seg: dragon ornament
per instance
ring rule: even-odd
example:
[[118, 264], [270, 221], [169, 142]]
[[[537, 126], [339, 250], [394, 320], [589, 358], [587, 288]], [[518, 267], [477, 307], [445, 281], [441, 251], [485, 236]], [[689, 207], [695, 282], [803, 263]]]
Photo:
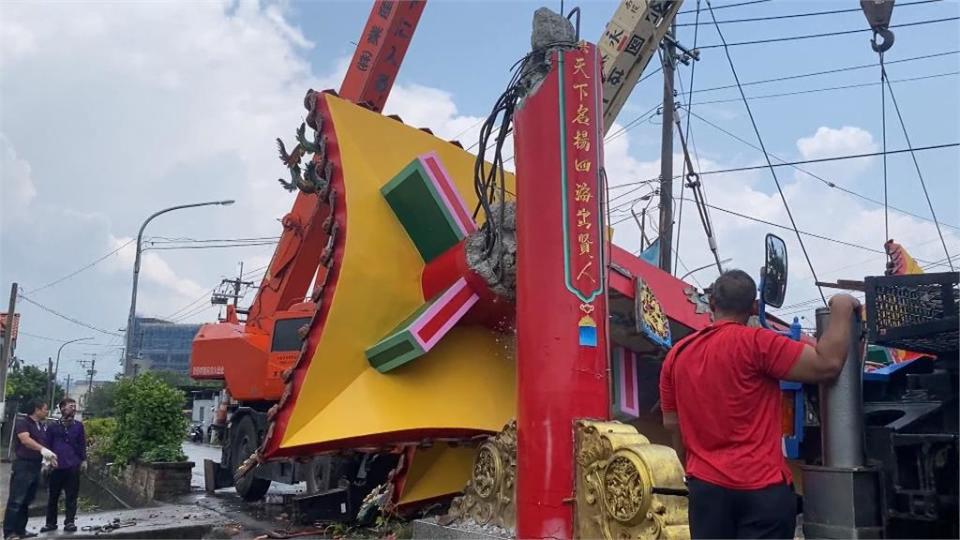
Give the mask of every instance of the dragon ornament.
[[652, 444], [632, 426], [616, 422], [603, 422], [580, 420], [576, 426], [576, 484], [574, 536], [578, 538], [603, 538], [607, 540], [648, 539], [678, 539], [689, 538], [686, 497], [672, 493], [684, 492], [683, 469], [673, 449], [665, 446]]

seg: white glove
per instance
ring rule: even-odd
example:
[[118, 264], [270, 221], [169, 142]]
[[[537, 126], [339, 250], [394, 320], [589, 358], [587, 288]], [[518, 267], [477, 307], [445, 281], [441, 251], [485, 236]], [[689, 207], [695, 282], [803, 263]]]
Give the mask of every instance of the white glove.
[[44, 460], [53, 461], [55, 461], [57, 458], [56, 454], [46, 448], [41, 448], [41, 454]]

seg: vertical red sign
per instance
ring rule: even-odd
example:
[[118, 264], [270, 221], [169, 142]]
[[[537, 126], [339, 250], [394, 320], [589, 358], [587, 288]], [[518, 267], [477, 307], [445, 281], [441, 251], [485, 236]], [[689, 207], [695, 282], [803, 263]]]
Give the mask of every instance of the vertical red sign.
[[388, 97], [425, 5], [425, 0], [411, 0], [399, 1], [377, 0], [374, 5], [358, 44], [340, 91], [342, 97], [358, 103], [368, 103], [378, 112], [382, 110]]
[[573, 532], [574, 424], [577, 419], [606, 419], [609, 415], [606, 285], [606, 244], [602, 182], [602, 84], [596, 47], [585, 43], [578, 47], [551, 53], [550, 71], [514, 115], [517, 195], [517, 374], [518, 472], [516, 497], [518, 538], [570, 538]]

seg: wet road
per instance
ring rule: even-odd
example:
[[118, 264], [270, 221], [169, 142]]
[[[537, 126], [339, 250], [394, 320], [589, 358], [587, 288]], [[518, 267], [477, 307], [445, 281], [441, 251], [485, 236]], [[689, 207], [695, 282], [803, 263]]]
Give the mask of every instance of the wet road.
[[[189, 442], [184, 442], [183, 449], [189, 460], [195, 463], [192, 473], [191, 486], [196, 490], [203, 490], [205, 485], [203, 464], [205, 459], [211, 459], [219, 463], [221, 456], [221, 448], [214, 446]], [[295, 495], [305, 493], [306, 487], [304, 483], [289, 485], [273, 482], [267, 495], [269, 500], [272, 496]], [[225, 494], [229, 493], [236, 494], [235, 489], [231, 487], [217, 490], [218, 494]]]

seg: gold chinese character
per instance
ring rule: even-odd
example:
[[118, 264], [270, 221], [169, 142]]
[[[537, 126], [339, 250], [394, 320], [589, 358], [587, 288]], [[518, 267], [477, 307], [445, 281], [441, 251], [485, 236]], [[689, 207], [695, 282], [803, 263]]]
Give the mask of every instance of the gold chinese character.
[[587, 90], [588, 84], [586, 83], [574, 84], [573, 87], [577, 90], [578, 94], [578, 98], [581, 102], [585, 98], [589, 97]]
[[592, 197], [592, 194], [589, 185], [586, 183], [578, 183], [575, 187], [575, 200], [578, 202], [589, 203]]
[[584, 69], [586, 66], [586, 59], [582, 57], [577, 57], [574, 62], [574, 75], [580, 74], [585, 78], [590, 79], [589, 75], [586, 74]]
[[590, 125], [590, 121], [587, 115], [589, 111], [583, 104], [578, 105], [577, 114], [572, 121], [573, 123], [588, 126]]
[[583, 268], [578, 274], [576, 279], [579, 280], [586, 275], [586, 277], [590, 279], [591, 282], [596, 283], [596, 280], [591, 274], [587, 273], [589, 268], [592, 266], [593, 262], [592, 260], [589, 260]]
[[592, 163], [588, 158], [583, 160], [575, 160], [575, 170], [578, 172], [590, 172]]
[[577, 209], [576, 215], [578, 219], [577, 222], [577, 226], [580, 228], [590, 229], [593, 226], [589, 219], [592, 213], [584, 208]]
[[578, 240], [580, 252], [580, 255], [592, 255], [592, 248], [593, 242], [591, 238], [589, 233], [582, 233], [578, 235]]
[[584, 130], [577, 130], [574, 135], [574, 146], [577, 150], [586, 151], [590, 151], [591, 146], [590, 144], [588, 132]]
[[578, 49], [582, 52], [586, 53], [589, 52], [589, 44], [585, 40], [581, 40], [578, 44]]

